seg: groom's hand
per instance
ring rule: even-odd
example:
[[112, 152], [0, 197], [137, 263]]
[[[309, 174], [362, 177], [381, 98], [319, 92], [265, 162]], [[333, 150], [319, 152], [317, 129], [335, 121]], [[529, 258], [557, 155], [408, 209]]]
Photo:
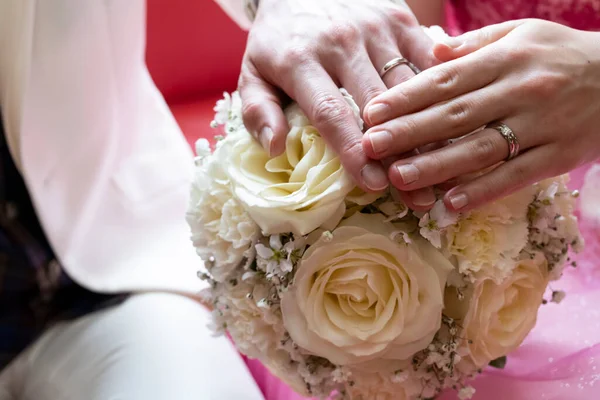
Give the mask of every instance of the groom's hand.
[[248, 129], [272, 155], [280, 154], [284, 149], [288, 126], [282, 111], [282, 102], [286, 96], [298, 102], [311, 121], [340, 156], [343, 165], [352, 175], [359, 186], [368, 191], [383, 190], [388, 184], [387, 175], [381, 163], [368, 158], [361, 145], [362, 133], [349, 107], [340, 94], [338, 87], [345, 87], [355, 99], [363, 112], [365, 105], [376, 96], [413, 76], [411, 69], [404, 65], [394, 68], [382, 79], [378, 73], [386, 63], [396, 57], [405, 57], [422, 70], [436, 63], [431, 51], [432, 42], [425, 33], [408, 7], [396, 5], [389, 0], [260, 0], [258, 14], [250, 33], [242, 67], [239, 86], [243, 102], [244, 121]]

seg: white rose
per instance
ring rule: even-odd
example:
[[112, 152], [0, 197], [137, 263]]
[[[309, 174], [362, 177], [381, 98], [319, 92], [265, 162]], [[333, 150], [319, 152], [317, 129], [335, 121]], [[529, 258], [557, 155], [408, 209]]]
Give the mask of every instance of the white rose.
[[293, 286], [282, 298], [281, 305], [284, 324], [294, 342], [310, 353], [326, 358], [338, 365], [357, 365], [376, 358], [392, 360], [406, 360], [429, 344], [440, 326], [446, 276], [452, 268], [451, 263], [426, 241], [421, 239], [409, 244], [399, 244], [391, 239], [396, 229], [382, 214], [356, 214], [342, 222], [329, 238], [322, 237], [308, 248], [299, 264]]
[[[343, 168], [337, 155], [326, 144], [324, 140], [310, 123], [297, 105], [292, 105], [285, 111], [291, 129], [286, 140], [286, 151], [281, 155], [272, 159], [252, 137], [244, 131], [239, 134], [228, 152], [228, 173], [233, 185], [234, 193], [266, 235], [288, 232], [304, 235], [322, 226], [329, 230], [335, 227], [344, 215], [346, 197], [355, 187], [351, 177]], [[348, 101], [359, 111], [352, 99], [347, 97]]]
[[528, 207], [534, 197], [534, 190], [531, 186], [512, 195], [469, 212], [461, 216], [457, 222], [446, 229], [445, 236], [448, 251], [457, 258], [459, 272], [480, 277], [492, 277], [496, 282], [500, 282], [509, 275], [519, 254], [528, 242], [528, 224], [527, 215]]
[[189, 205], [186, 217], [192, 232], [192, 241], [199, 256], [206, 261], [212, 256], [216, 262], [206, 264], [213, 278], [218, 281], [224, 281], [243, 259], [245, 254], [260, 235], [259, 227], [255, 224], [239, 202], [234, 199], [227, 178], [217, 156], [207, 156], [197, 168], [191, 192]]
[[470, 296], [463, 301], [450, 301], [447, 295], [446, 312], [451, 317], [462, 320], [463, 332], [461, 336], [467, 341], [464, 345], [468, 351], [461, 362], [468, 365], [472, 363], [475, 368], [481, 368], [487, 365], [490, 361], [506, 355], [517, 348], [523, 341], [535, 325], [539, 308], [542, 304], [543, 296], [548, 283], [547, 263], [545, 257], [540, 253], [535, 255], [534, 259], [526, 259], [519, 262], [513, 272], [505, 281], [498, 285], [491, 278], [484, 279], [476, 283]]

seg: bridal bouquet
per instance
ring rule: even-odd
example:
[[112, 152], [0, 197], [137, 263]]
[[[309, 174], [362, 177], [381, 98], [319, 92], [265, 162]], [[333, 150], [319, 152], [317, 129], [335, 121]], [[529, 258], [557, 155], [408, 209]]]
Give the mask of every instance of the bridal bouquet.
[[[474, 392], [467, 381], [488, 365], [503, 367], [508, 353], [517, 348], [535, 325], [538, 308], [547, 301], [560, 302], [564, 292], [547, 290], [550, 281], [560, 278], [570, 250], [582, 246], [574, 211], [574, 194], [567, 189], [565, 176], [540, 182], [506, 198], [470, 212], [455, 214], [448, 211], [441, 200], [427, 213], [408, 210], [393, 189], [374, 194], [361, 192], [328, 146], [297, 105], [290, 105], [285, 112], [290, 126], [285, 153], [272, 159], [243, 127], [240, 97], [235, 93], [218, 102], [214, 125], [224, 125], [225, 135], [219, 138], [213, 152], [205, 139], [198, 142], [196, 173], [187, 218], [192, 230], [192, 240], [207, 269], [200, 276], [211, 284], [202, 296], [213, 308], [214, 330], [229, 334], [242, 353], [261, 360], [273, 373], [305, 396], [338, 399], [429, 399], [447, 387], [457, 390], [461, 399], [470, 398]], [[359, 109], [349, 95], [342, 90], [360, 125]]]

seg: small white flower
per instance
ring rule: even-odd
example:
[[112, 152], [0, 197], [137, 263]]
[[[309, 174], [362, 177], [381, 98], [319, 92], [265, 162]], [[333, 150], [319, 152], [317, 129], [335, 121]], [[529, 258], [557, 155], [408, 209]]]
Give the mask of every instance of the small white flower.
[[198, 158], [202, 160], [206, 157], [211, 155], [212, 151], [211, 150], [210, 144], [207, 139], [202, 138], [198, 140], [197, 140], [195, 144], [196, 154]]
[[351, 369], [349, 369], [345, 367], [338, 367], [332, 371], [331, 376], [332, 380], [337, 383], [342, 383], [347, 382], [350, 378], [352, 374], [350, 370]]
[[412, 243], [412, 241], [408, 233], [404, 231], [400, 230], [396, 231], [394, 231], [390, 236], [393, 241], [397, 241], [401, 236], [401, 240], [405, 243], [408, 244]]
[[282, 244], [282, 240], [280, 235], [271, 235], [269, 239], [269, 248], [263, 244], [259, 243], [255, 245], [258, 267], [266, 273], [268, 278], [280, 278], [293, 271], [294, 263], [294, 257], [300, 257], [305, 247], [304, 238], [294, 239]]
[[420, 234], [438, 249], [442, 247], [441, 236], [442, 232], [448, 227], [456, 223], [458, 219], [458, 215], [449, 211], [441, 200], [438, 200], [435, 204], [431, 211], [422, 216], [419, 222]]
[[391, 380], [392, 383], [398, 384], [403, 383], [408, 380], [408, 379], [410, 375], [408, 371], [396, 371], [392, 376], [390, 380]]
[[332, 240], [333, 239], [333, 235], [331, 231], [326, 231], [322, 233], [323, 240], [327, 241], [328, 242]]
[[214, 107], [215, 115], [212, 125], [223, 125], [229, 120], [232, 103], [232, 99], [229, 93], [225, 92], [223, 93], [224, 99], [218, 100], [216, 106]]
[[409, 210], [407, 206], [403, 203], [398, 201], [389, 201], [384, 203], [379, 206], [379, 210], [388, 217], [386, 221], [390, 221], [402, 219], [408, 214]]
[[431, 244], [437, 248], [441, 248], [441, 232], [436, 220], [430, 218], [430, 213], [426, 213], [419, 221], [420, 232], [421, 236], [428, 240]]
[[245, 281], [253, 279], [256, 275], [256, 272], [252, 271], [246, 271], [242, 276], [242, 280]]
[[266, 298], [262, 298], [264, 299], [261, 299], [256, 303], [257, 307], [264, 309], [266, 309], [270, 308], [270, 306], [268, 301]]
[[468, 386], [461, 388], [459, 391], [458, 396], [460, 400], [467, 400], [472, 398], [476, 391], [472, 386]]
[[564, 291], [560, 290], [556, 291], [553, 291], [552, 293], [551, 302], [558, 304], [562, 302], [566, 296], [566, 294]]
[[426, 362], [429, 365], [433, 365], [435, 364], [438, 368], [443, 369], [449, 364], [450, 364], [450, 359], [447, 355], [439, 353], [434, 351], [435, 352], [430, 352], [427, 357]]

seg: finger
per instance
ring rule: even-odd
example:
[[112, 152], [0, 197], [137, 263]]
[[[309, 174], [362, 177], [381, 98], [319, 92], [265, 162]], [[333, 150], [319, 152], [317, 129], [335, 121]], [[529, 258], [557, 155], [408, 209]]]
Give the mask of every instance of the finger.
[[441, 102], [446, 101], [486, 86], [498, 78], [503, 70], [504, 62], [494, 52], [487, 52], [483, 54], [473, 54], [426, 70], [409, 80], [391, 89], [372, 100], [367, 106], [365, 112], [365, 118], [371, 127], [398, 117], [419, 111]]
[[315, 63], [307, 63], [297, 67], [291, 80], [286, 83], [286, 92], [297, 101], [301, 108], [306, 112], [309, 119], [319, 131], [323, 137], [339, 156], [343, 166], [352, 175], [356, 182], [363, 190], [372, 191], [381, 191], [388, 186], [387, 176], [381, 163], [369, 159], [364, 152], [361, 142], [363, 134], [359, 127], [357, 119], [331, 78], [321, 66]]
[[477, 30], [472, 31], [456, 37], [450, 37], [439, 43], [436, 43], [433, 47], [433, 53], [436, 58], [443, 62], [449, 61], [461, 57], [479, 50], [484, 47], [501, 39], [525, 21], [517, 20], [515, 21], [510, 21], [499, 24], [487, 26]]
[[463, 136], [492, 121], [503, 119], [515, 110], [515, 102], [508, 94], [508, 89], [500, 85], [493, 85], [426, 109], [422, 111], [389, 121], [368, 130], [364, 136], [362, 141], [365, 151], [370, 158], [380, 159], [431, 143]]
[[[434, 205], [436, 198], [433, 188], [429, 187], [411, 191], [405, 191], [399, 190], [398, 193], [403, 202], [412, 210], [423, 211], [429, 210]], [[390, 166], [399, 158], [395, 157], [383, 161], [384, 168], [389, 171]], [[420, 155], [418, 150], [414, 150], [399, 157], [404, 158], [409, 158]]]
[[338, 63], [338, 66], [334, 72], [339, 78], [341, 84], [354, 98], [362, 112], [367, 103], [380, 94], [384, 92], [387, 88], [372, 63], [366, 52], [355, 57], [352, 61]]
[[448, 209], [456, 211], [466, 211], [477, 207], [483, 204], [499, 199], [527, 186], [547, 177], [556, 175], [557, 171], [552, 168], [552, 160], [557, 152], [553, 151], [551, 146], [540, 146], [518, 156], [495, 169], [474, 180], [454, 188], [445, 195], [444, 201]]
[[246, 63], [242, 69], [239, 84], [239, 91], [242, 102], [242, 113], [244, 124], [249, 132], [260, 142], [264, 149], [268, 151], [271, 156], [275, 156], [280, 154], [284, 151], [285, 145], [285, 141], [289, 128], [287, 121], [283, 113], [280, 101], [279, 93], [275, 87], [263, 80], [256, 70], [250, 63]]
[[[453, 143], [448, 146], [435, 151], [400, 160], [392, 164], [388, 171], [388, 175], [391, 183], [400, 190], [409, 191], [433, 185], [437, 185], [452, 179], [456, 179], [466, 174], [478, 172], [501, 162], [509, 156], [509, 144], [500, 133], [494, 129], [485, 129]], [[528, 141], [523, 141], [521, 149], [526, 150], [533, 144]], [[518, 126], [516, 122], [508, 121], [512, 126]]]
[[[398, 44], [392, 41], [374, 41], [369, 44], [369, 55], [372, 63], [377, 69], [379, 75], [386, 64], [395, 58], [402, 57], [401, 53], [398, 49]], [[384, 74], [383, 78], [386, 88], [391, 88], [408, 80], [415, 76], [415, 73], [406, 65], [402, 64], [393, 68]]]
[[431, 152], [442, 148], [448, 145], [450, 141], [444, 140], [432, 143], [427, 144], [420, 147], [419, 146], [419, 150], [421, 154]]
[[395, 31], [397, 43], [404, 56], [414, 64], [422, 71], [430, 68], [440, 63], [433, 53], [433, 48], [434, 42], [419, 24], [415, 24], [409, 27], [403, 26]]

